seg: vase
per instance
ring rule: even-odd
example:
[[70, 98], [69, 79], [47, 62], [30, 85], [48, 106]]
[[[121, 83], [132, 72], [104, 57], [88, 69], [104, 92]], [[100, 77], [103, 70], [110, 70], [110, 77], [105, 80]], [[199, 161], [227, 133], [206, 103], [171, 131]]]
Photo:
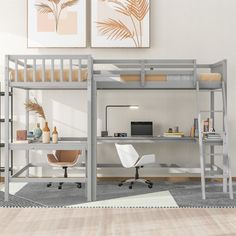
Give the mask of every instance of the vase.
[[58, 143], [58, 133], [56, 127], [54, 127], [54, 130], [52, 134], [52, 141], [54, 144]]
[[42, 136], [42, 131], [40, 127], [40, 125], [41, 124], [37, 123], [37, 127], [34, 129], [34, 136], [37, 140], [38, 139]]
[[50, 143], [50, 130], [48, 126], [48, 122], [45, 122], [45, 125], [43, 129], [42, 136], [42, 142], [46, 144], [46, 143]]

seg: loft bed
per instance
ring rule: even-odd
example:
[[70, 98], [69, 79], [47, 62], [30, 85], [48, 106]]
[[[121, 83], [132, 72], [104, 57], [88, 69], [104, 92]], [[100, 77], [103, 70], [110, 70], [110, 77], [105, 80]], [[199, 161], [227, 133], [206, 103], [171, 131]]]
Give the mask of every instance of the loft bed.
[[[218, 89], [222, 87], [222, 81], [226, 81], [226, 76], [224, 72], [225, 61], [218, 62], [213, 64], [197, 64], [195, 60], [94, 60], [94, 78], [98, 83], [98, 89], [196, 89], [197, 82], [199, 82], [200, 89]], [[101, 67], [103, 69], [95, 69]]]
[[[30, 55], [7, 55], [5, 58], [5, 121], [8, 121], [13, 112], [13, 93], [16, 88], [26, 90], [26, 102], [29, 98], [29, 90], [87, 90], [88, 108], [88, 132], [87, 136], [80, 139], [68, 141], [61, 140], [56, 144], [51, 143], [47, 144], [43, 144], [38, 142], [28, 143], [18, 143], [13, 141], [13, 133], [9, 131], [10, 126], [8, 122], [5, 122], [5, 138], [4, 142], [5, 154], [5, 200], [9, 201], [9, 182], [16, 182], [81, 182], [87, 184], [87, 201], [93, 201], [92, 175], [87, 175], [84, 177], [75, 177], [69, 178], [35, 177], [29, 176], [29, 169], [33, 167], [37, 167], [42, 165], [33, 165], [30, 161], [29, 150], [81, 150], [85, 160], [86, 173], [91, 173], [92, 161], [92, 155], [91, 150], [95, 150], [93, 139], [92, 119], [91, 121], [93, 106], [93, 92], [90, 90], [93, 88], [92, 71], [92, 57], [88, 55]], [[10, 154], [15, 150], [25, 150], [26, 165], [15, 173], [10, 172], [9, 166], [10, 162]], [[29, 131], [29, 112], [26, 111], [25, 116], [25, 129]], [[86, 82], [82, 81], [86, 78]]]
[[[212, 105], [214, 100], [213, 91], [224, 88], [227, 93], [226, 86], [227, 80], [226, 67], [227, 65], [225, 60], [212, 64], [197, 64], [196, 60], [98, 60], [94, 59], [90, 56], [81, 56], [75, 55], [71, 56], [61, 55], [28, 55], [20, 56], [16, 55], [14, 56], [6, 56], [5, 92], [15, 88], [25, 89], [27, 93], [26, 97], [29, 96], [29, 90], [41, 89], [44, 90], [88, 90], [88, 136], [83, 143], [80, 141], [80, 146], [87, 150], [87, 157], [88, 161], [87, 170], [87, 195], [88, 201], [96, 200], [96, 170], [97, 166], [96, 157], [96, 148], [99, 141], [97, 137], [96, 116], [96, 106], [97, 102], [96, 93], [96, 89], [119, 89], [123, 90], [128, 89], [152, 89], [156, 90], [160, 89], [171, 90], [206, 90], [211, 92], [211, 112], [213, 109]], [[22, 145], [9, 143], [9, 125], [6, 121], [5, 130], [5, 166], [9, 166], [9, 150], [17, 150], [22, 148], [28, 150], [41, 148], [45, 146], [36, 144]], [[9, 96], [6, 92], [5, 107], [5, 119], [9, 120]], [[7, 188], [9, 190], [9, 170], [6, 169], [5, 175]], [[68, 149], [70, 145], [70, 140], [61, 143], [62, 147]], [[51, 144], [45, 149], [58, 148], [60, 145], [55, 147]], [[28, 129], [28, 114], [26, 114], [26, 129]], [[9, 191], [5, 191], [5, 199], [8, 199]], [[214, 162], [211, 162], [211, 166], [215, 166]], [[224, 188], [227, 186], [224, 180]], [[213, 111], [210, 116], [213, 117]], [[106, 140], [101, 141], [106, 143]]]

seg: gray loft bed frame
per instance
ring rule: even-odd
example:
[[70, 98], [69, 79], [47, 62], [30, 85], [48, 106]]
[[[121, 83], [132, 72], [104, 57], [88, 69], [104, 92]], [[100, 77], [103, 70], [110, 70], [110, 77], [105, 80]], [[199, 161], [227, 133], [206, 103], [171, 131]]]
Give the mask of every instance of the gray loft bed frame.
[[[96, 156], [97, 148], [97, 143], [105, 143], [110, 141], [97, 138], [97, 112], [96, 108], [97, 102], [97, 90], [110, 89], [152, 89], [156, 90], [160, 89], [171, 90], [196, 90], [197, 94], [202, 90], [210, 91], [211, 107], [211, 117], [214, 118], [214, 92], [224, 87], [226, 95], [227, 75], [227, 64], [226, 60], [221, 61], [214, 64], [197, 64], [196, 60], [97, 60], [88, 55], [83, 56], [79, 55], [8, 55], [5, 59], [6, 63], [5, 70], [5, 91], [13, 91], [17, 88], [26, 90], [26, 101], [29, 97], [29, 90], [87, 90], [88, 110], [88, 136], [82, 139], [78, 138], [72, 138], [73, 142], [78, 141], [76, 148], [81, 148], [84, 152], [86, 156], [86, 178], [82, 179], [71, 179], [66, 182], [82, 181], [87, 183], [87, 200], [92, 201], [96, 200], [96, 178], [97, 160]], [[5, 168], [5, 200], [9, 200], [9, 183], [21, 181], [40, 182], [41, 180], [28, 177], [28, 169], [33, 166], [29, 161], [29, 150], [34, 149], [66, 149], [75, 148], [74, 143], [70, 143], [68, 139], [63, 140], [57, 145], [50, 144], [46, 145], [34, 144], [16, 144], [9, 142], [9, 128], [9, 123], [5, 122], [5, 166], [9, 167], [9, 151], [21, 149], [26, 150], [26, 166], [15, 174], [11, 176], [8, 168]], [[216, 72], [222, 74], [222, 82], [203, 82], [198, 80], [198, 71], [203, 69], [212, 72]], [[174, 76], [188, 76], [192, 79], [187, 80], [169, 81], [145, 81], [145, 75], [150, 75], [152, 74], [162, 74]], [[121, 75], [140, 75], [140, 81], [131, 82], [117, 81]], [[9, 120], [9, 110], [10, 100], [9, 93], [5, 93], [5, 120]], [[79, 73], [80, 68], [87, 68], [88, 74], [86, 82], [81, 80]], [[58, 62], [60, 73], [60, 81], [54, 81], [54, 73], [56, 62]], [[46, 68], [49, 62], [51, 72], [51, 82], [46, 82], [45, 78]], [[69, 69], [69, 81], [64, 83], [63, 76], [63, 71], [66, 64]], [[42, 74], [42, 81], [36, 83], [36, 73], [39, 64], [41, 66]], [[19, 68], [23, 68], [24, 72], [24, 82], [17, 82]], [[78, 82], [72, 81], [72, 71], [74, 67], [78, 68]], [[27, 82], [27, 68], [31, 68], [33, 72], [33, 82]], [[214, 158], [211, 158], [210, 169], [216, 169], [220, 174], [223, 170], [219, 167], [215, 165]], [[14, 71], [15, 75], [15, 81], [9, 81], [9, 73], [10, 69]], [[28, 131], [29, 125], [29, 113], [26, 112], [26, 128]], [[63, 182], [62, 178], [49, 179], [52, 182]], [[19, 175], [26, 171], [27, 178], [19, 178]], [[205, 179], [204, 171], [201, 170], [201, 177]], [[203, 198], [205, 198], [205, 191], [202, 189]], [[215, 148], [211, 145], [211, 154]], [[224, 182], [224, 189], [228, 186], [224, 180]], [[203, 181], [201, 186], [205, 187], [205, 182]], [[49, 180], [44, 178], [44, 183]], [[112, 65], [112, 69], [106, 66]], [[193, 139], [189, 141], [197, 141]], [[103, 66], [103, 68], [96, 68]]]

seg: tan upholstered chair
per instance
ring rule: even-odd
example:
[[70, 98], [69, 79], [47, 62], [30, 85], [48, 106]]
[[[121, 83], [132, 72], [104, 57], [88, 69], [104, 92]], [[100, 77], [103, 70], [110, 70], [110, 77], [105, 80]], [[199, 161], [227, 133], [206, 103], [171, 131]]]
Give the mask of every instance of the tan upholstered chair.
[[[55, 152], [55, 156], [54, 154], [48, 154], [47, 156], [49, 165], [56, 167], [62, 167], [64, 170], [64, 177], [67, 178], [68, 176], [68, 175], [67, 171], [68, 167], [72, 167], [76, 165], [79, 159], [79, 157], [81, 153], [81, 151], [75, 150], [58, 150]], [[61, 189], [63, 184], [63, 182], [59, 183], [58, 189]], [[78, 188], [81, 188], [81, 183], [76, 183]], [[47, 184], [47, 187], [49, 187], [53, 184], [51, 182]]]

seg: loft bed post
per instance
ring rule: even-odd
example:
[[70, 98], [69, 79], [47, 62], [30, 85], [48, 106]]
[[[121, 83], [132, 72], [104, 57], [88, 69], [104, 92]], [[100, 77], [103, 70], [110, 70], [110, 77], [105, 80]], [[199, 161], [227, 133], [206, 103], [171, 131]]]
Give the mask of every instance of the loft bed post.
[[5, 150], [5, 172], [4, 179], [5, 183], [5, 187], [4, 200], [7, 201], [9, 200], [9, 121], [8, 123], [9, 119], [9, 57], [7, 54], [5, 57]]
[[[29, 130], [29, 112], [26, 108], [25, 111], [25, 128], [28, 134]], [[30, 162], [29, 151], [30, 150], [25, 150], [25, 154], [26, 164], [28, 166]], [[27, 88], [26, 92], [25, 101], [28, 102], [29, 100], [29, 91]], [[26, 176], [29, 177], [29, 167], [26, 172]]]
[[[9, 95], [10, 99], [11, 106], [10, 119], [9, 121], [10, 125], [10, 141], [13, 142], [13, 102], [14, 104], [13, 96], [14, 98], [13, 93], [13, 88], [10, 88], [10, 97]], [[14, 163], [13, 158], [13, 150], [11, 150], [10, 153], [11, 153], [10, 156], [11, 161], [10, 165], [11, 177], [14, 173], [13, 166]]]
[[96, 83], [93, 77], [93, 60], [91, 56], [89, 56], [88, 59], [88, 78], [87, 85], [88, 107], [88, 127], [87, 148], [87, 173], [88, 177], [87, 182], [87, 200], [90, 201], [95, 201], [96, 199], [97, 174], [97, 96], [97, 92]]
[[[213, 123], [212, 124], [213, 127], [215, 127], [215, 111], [214, 113], [215, 107], [215, 94], [214, 90], [211, 90], [210, 93], [210, 118], [211, 118]], [[210, 145], [210, 162], [211, 170], [213, 170], [213, 166], [215, 165], [215, 155], [214, 157], [215, 150], [214, 145]]]
[[[215, 92], [216, 91], [212, 90], [210, 92], [210, 118], [211, 118], [213, 123], [213, 127], [215, 127], [215, 111], [214, 113], [215, 107]], [[210, 162], [211, 170], [213, 170], [213, 166], [215, 165], [215, 157], [214, 152], [215, 154], [215, 149], [214, 145], [210, 145]], [[212, 72], [212, 69], [211, 70]]]
[[203, 140], [201, 126], [201, 113], [199, 96], [200, 96], [200, 83], [199, 79], [197, 75], [197, 67], [195, 67], [194, 70], [194, 78], [196, 82], [196, 94], [197, 104], [198, 122], [198, 139], [199, 147], [200, 161], [201, 179], [201, 183], [202, 199], [205, 200], [206, 198], [206, 193], [205, 189], [206, 185], [205, 180], [205, 157], [204, 152], [205, 154], [205, 148], [203, 144]]

